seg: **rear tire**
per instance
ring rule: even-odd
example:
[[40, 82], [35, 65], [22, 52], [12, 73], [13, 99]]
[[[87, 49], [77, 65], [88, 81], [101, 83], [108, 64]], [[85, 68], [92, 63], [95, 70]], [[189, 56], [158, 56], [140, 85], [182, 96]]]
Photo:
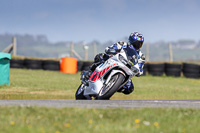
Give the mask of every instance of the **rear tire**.
[[[83, 86], [84, 88], [84, 84], [81, 84], [77, 90], [75, 96], [76, 100], [86, 100], [87, 98], [83, 95], [84, 91]], [[82, 90], [81, 91], [81, 89], [82, 89]]]
[[[117, 91], [123, 82], [125, 78], [121, 73], [118, 73], [116, 74], [112, 77], [111, 78], [107, 85], [104, 86], [101, 90], [98, 97], [95, 99], [100, 100], [109, 100], [112, 95]], [[108, 85], [112, 84], [111, 85], [111, 86]], [[106, 92], [103, 92], [104, 91]]]

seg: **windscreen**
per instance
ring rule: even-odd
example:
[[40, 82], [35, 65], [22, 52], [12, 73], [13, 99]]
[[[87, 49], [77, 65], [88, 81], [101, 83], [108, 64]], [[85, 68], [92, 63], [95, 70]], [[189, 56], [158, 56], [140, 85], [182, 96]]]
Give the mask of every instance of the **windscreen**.
[[128, 45], [126, 46], [128, 47], [123, 48], [127, 56], [129, 62], [130, 61], [132, 65], [133, 62], [133, 66], [134, 65], [138, 63], [138, 54], [134, 47], [132, 47]]

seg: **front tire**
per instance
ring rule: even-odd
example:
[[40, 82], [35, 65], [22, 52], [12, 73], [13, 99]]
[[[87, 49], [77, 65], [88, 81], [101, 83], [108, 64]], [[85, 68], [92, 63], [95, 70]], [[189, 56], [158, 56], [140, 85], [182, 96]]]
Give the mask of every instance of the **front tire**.
[[100, 100], [109, 100], [112, 95], [117, 91], [123, 82], [125, 78], [121, 73], [118, 73], [116, 74], [112, 77], [111, 78], [107, 85], [104, 86], [99, 93], [99, 96], [95, 99]]
[[82, 84], [81, 84], [77, 90], [75, 96], [76, 100], [86, 100], [87, 98], [83, 95], [84, 91], [84, 86], [86, 85]]

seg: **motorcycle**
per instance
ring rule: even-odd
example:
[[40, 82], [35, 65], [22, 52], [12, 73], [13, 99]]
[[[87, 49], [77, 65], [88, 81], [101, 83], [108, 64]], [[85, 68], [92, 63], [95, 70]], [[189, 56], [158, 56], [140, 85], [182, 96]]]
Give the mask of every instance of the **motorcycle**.
[[78, 88], [75, 94], [75, 95], [76, 100], [92, 100], [92, 96], [93, 97], [97, 100], [109, 100], [112, 95], [116, 92], [120, 90], [131, 78], [139, 73], [138, 56], [138, 54], [136, 50], [127, 45], [127, 46], [122, 47], [121, 51], [118, 53], [112, 56], [107, 60], [96, 67], [96, 68], [88, 79], [85, 78], [85, 72], [82, 72], [81, 77], [82, 82], [80, 86]]

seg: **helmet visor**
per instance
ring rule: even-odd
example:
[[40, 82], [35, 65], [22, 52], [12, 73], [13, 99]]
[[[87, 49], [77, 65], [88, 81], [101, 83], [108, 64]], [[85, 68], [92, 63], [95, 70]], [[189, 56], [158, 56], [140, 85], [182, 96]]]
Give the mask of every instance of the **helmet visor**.
[[142, 47], [143, 43], [143, 41], [137, 41], [132, 44], [134, 47], [134, 48], [139, 49]]

